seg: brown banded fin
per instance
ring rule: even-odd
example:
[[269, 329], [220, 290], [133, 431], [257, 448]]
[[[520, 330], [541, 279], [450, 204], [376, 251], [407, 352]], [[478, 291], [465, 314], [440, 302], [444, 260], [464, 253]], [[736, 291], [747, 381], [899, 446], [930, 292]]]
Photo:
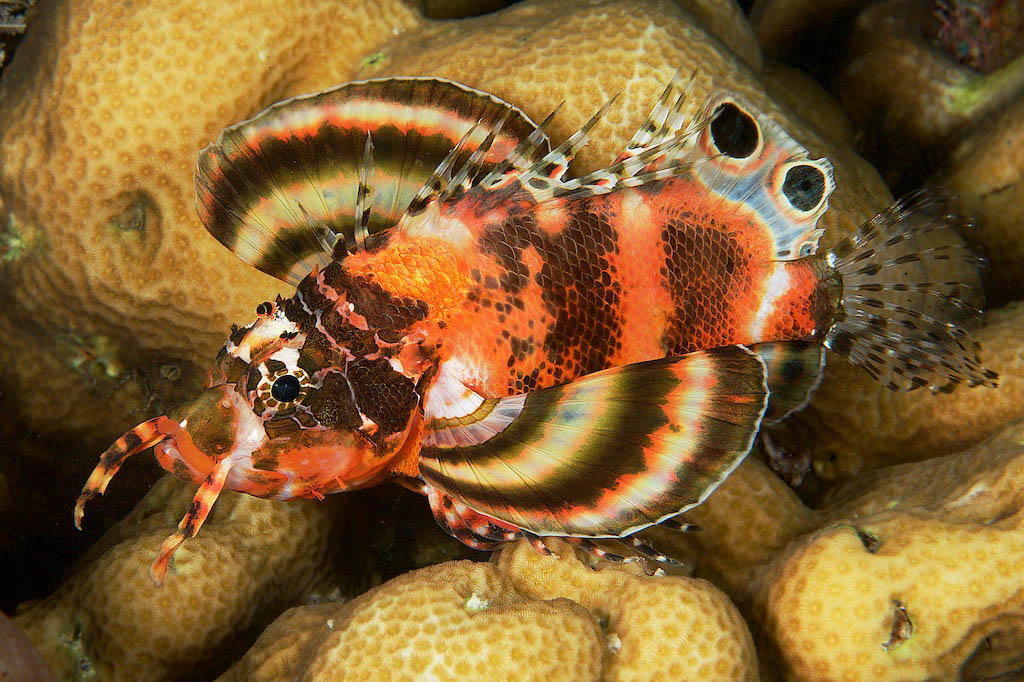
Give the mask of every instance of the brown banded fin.
[[999, 375], [981, 365], [976, 344], [969, 338], [968, 331], [980, 324], [982, 309], [980, 273], [986, 263], [965, 242], [959, 231], [968, 227], [966, 219], [950, 211], [948, 198], [921, 190], [897, 202], [823, 255], [838, 303], [833, 322], [824, 339], [825, 346], [864, 368], [869, 374], [893, 390], [912, 390], [926, 385], [934, 391], [948, 392], [960, 384], [996, 386]]
[[789, 341], [754, 344], [748, 347], [765, 363], [769, 396], [768, 405], [763, 420], [764, 424], [771, 425], [806, 407], [814, 390], [818, 387], [822, 379], [825, 360], [825, 352], [821, 344], [813, 341]]
[[[279, 279], [297, 284], [312, 268], [343, 256], [365, 240], [357, 238], [395, 226], [413, 199], [456, 144], [475, 126], [475, 131], [466, 141], [456, 167], [473, 153], [501, 121], [501, 132], [495, 135], [486, 154], [473, 160], [476, 173], [486, 173], [505, 161], [531, 135], [534, 148], [547, 148], [546, 138], [521, 110], [494, 96], [443, 79], [423, 78], [396, 78], [353, 82], [316, 94], [294, 98], [275, 104], [251, 119], [225, 129], [216, 142], [200, 152], [195, 175], [198, 214], [209, 233], [251, 265]], [[372, 172], [364, 168], [372, 136]]]
[[764, 365], [757, 355], [738, 345], [613, 368], [585, 376], [569, 384], [499, 400], [481, 402], [470, 418], [428, 425], [419, 459], [420, 476], [431, 486], [474, 511], [537, 536], [621, 537], [666, 520], [703, 501], [745, 457], [759, 427], [767, 399]]

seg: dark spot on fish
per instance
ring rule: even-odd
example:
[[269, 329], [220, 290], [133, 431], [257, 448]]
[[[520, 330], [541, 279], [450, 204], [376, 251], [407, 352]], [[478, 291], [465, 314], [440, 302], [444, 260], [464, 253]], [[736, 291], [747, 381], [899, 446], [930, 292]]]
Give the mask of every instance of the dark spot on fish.
[[781, 367], [780, 374], [783, 380], [789, 382], [796, 381], [804, 375], [804, 363], [799, 359], [794, 358], [786, 361]]
[[794, 208], [801, 211], [809, 211], [815, 209], [823, 199], [826, 186], [826, 179], [823, 171], [810, 163], [791, 166], [787, 171], [782, 187], [783, 194]]
[[855, 336], [849, 332], [841, 331], [834, 336], [827, 344], [830, 349], [843, 356], [848, 356], [852, 350], [856, 341]]
[[141, 439], [134, 431], [130, 431], [124, 435], [125, 451], [128, 452], [137, 448], [142, 443]]
[[273, 308], [273, 304], [269, 302], [263, 302], [257, 306], [255, 311], [256, 315], [260, 316], [264, 316], [268, 315], [272, 312]]
[[716, 148], [725, 155], [737, 159], [744, 159], [752, 155], [757, 148], [760, 138], [760, 134], [757, 124], [751, 116], [733, 103], [727, 102], [720, 105], [710, 126], [711, 135]]
[[414, 383], [406, 376], [395, 371], [386, 359], [370, 360], [359, 358], [347, 365], [348, 379], [354, 393], [357, 406], [365, 415], [377, 423], [379, 428], [374, 437], [382, 437], [403, 430], [408, 423], [411, 414], [417, 403], [417, 396]]
[[343, 376], [337, 373], [329, 373], [324, 378], [321, 388], [316, 391], [312, 391], [306, 401], [314, 418], [322, 425], [326, 427], [345, 427], [357, 429], [361, 426], [362, 420], [356, 407], [352, 400], [349, 384]]
[[273, 359], [267, 359], [265, 364], [269, 374], [273, 376], [287, 371], [287, 367], [284, 362]]

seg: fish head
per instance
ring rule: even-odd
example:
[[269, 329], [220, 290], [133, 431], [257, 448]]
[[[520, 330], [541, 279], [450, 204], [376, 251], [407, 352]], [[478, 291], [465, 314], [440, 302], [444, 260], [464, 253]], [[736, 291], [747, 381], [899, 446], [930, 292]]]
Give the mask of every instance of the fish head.
[[[256, 321], [234, 330], [218, 357], [210, 387], [198, 399], [172, 412], [172, 418], [190, 437], [194, 447], [211, 466], [224, 457], [237, 459], [228, 487], [265, 497], [297, 497], [365, 487], [378, 481], [404, 445], [414, 420], [418, 398], [413, 380], [395, 371], [394, 363], [382, 357], [370, 359], [355, 354], [353, 349], [327, 341], [324, 334], [288, 319], [283, 300], [258, 306]], [[170, 438], [155, 450], [164, 468], [179, 467], [191, 458], [174, 442], [182, 438]]]

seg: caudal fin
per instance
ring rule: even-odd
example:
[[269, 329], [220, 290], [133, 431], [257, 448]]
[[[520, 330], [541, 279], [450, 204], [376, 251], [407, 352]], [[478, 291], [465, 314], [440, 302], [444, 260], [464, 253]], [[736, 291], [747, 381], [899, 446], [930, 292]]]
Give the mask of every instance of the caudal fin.
[[893, 390], [912, 390], [926, 385], [934, 391], [948, 392], [958, 384], [996, 386], [998, 375], [980, 364], [977, 344], [970, 339], [967, 331], [978, 323], [982, 313], [979, 273], [985, 261], [970, 250], [958, 233], [966, 220], [950, 212], [947, 200], [920, 191], [897, 202], [825, 254], [825, 260], [834, 271], [840, 293], [839, 310], [824, 345], [858, 365]]

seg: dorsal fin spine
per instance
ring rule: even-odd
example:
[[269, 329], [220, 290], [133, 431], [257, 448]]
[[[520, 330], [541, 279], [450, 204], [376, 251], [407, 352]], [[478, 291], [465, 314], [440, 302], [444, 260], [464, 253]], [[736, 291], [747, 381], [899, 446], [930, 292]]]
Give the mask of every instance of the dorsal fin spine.
[[355, 220], [354, 233], [355, 249], [364, 250], [365, 242], [369, 235], [368, 227], [372, 204], [373, 187], [370, 183], [373, 173], [373, 145], [371, 133], [367, 129], [362, 163], [360, 168], [355, 207]]

